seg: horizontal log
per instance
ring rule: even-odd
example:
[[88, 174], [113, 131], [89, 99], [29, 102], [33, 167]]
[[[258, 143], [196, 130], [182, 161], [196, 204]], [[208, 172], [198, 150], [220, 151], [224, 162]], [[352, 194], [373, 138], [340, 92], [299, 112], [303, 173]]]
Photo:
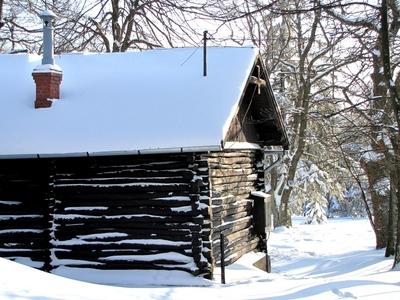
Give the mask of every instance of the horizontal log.
[[109, 228], [117, 232], [123, 232], [126, 230], [140, 230], [144, 229], [149, 230], [154, 230], [155, 227], [158, 230], [171, 230], [172, 233], [176, 230], [191, 230], [200, 232], [203, 226], [189, 222], [179, 223], [150, 223], [138, 222], [134, 223], [118, 222], [112, 222], [109, 224], [90, 223], [86, 224], [85, 223], [69, 224], [57, 224], [56, 227], [57, 232], [60, 231], [70, 231], [74, 232], [79, 233], [83, 230], [83, 234], [86, 232], [90, 232], [97, 229], [102, 228]]
[[217, 198], [226, 197], [234, 195], [250, 195], [251, 192], [256, 190], [255, 187], [241, 187], [234, 189], [233, 187], [230, 191], [227, 186], [223, 189], [215, 190], [214, 189], [210, 191], [211, 197], [213, 198]]
[[16, 239], [12, 241], [8, 240], [2, 240], [0, 243], [0, 248], [4, 250], [5, 249], [44, 249], [48, 247], [47, 241], [43, 239], [21, 240], [20, 240], [16, 238]]
[[103, 228], [99, 227], [90, 229], [85, 226], [81, 226], [79, 227], [75, 227], [74, 231], [69, 230], [69, 228], [64, 228], [64, 230], [56, 230], [55, 233], [56, 239], [63, 240], [71, 239], [75, 237], [83, 235], [106, 234], [114, 232], [120, 234], [126, 234], [126, 236], [140, 235], [149, 236], [153, 235], [154, 238], [167, 237], [172, 236], [178, 240], [182, 237], [189, 237], [192, 231], [188, 229], [161, 229], [156, 227], [148, 228], [133, 228], [135, 227], [127, 228]]
[[159, 234], [155, 228], [154, 233], [144, 232], [142, 233], [132, 232], [128, 234], [126, 233], [117, 232], [114, 237], [112, 232], [105, 234], [81, 234], [73, 236], [65, 235], [61, 232], [57, 232], [56, 236], [57, 240], [61, 242], [65, 241], [69, 241], [77, 239], [77, 238], [84, 241], [95, 242], [118, 242], [122, 240], [128, 240], [132, 239], [143, 240], [148, 240], [149, 243], [152, 243], [152, 240], [160, 240], [160, 239], [173, 242], [173, 241], [182, 242], [192, 242], [192, 236], [190, 233], [185, 235], [174, 235], [170, 233], [168, 234]]
[[101, 197], [105, 195], [124, 194], [138, 193], [155, 192], [181, 192], [189, 190], [189, 185], [184, 183], [176, 184], [161, 184], [157, 185], [156, 183], [137, 183], [133, 184], [127, 184], [117, 185], [107, 184], [103, 185], [95, 184], [92, 185], [88, 184], [66, 185], [59, 185], [54, 188], [54, 191], [56, 195], [56, 198], [59, 198], [60, 194], [64, 194], [66, 196], [86, 194], [91, 194], [96, 197]]
[[153, 215], [135, 214], [133, 215], [95, 216], [87, 215], [56, 215], [54, 219], [55, 219], [57, 224], [93, 224], [103, 224], [100, 226], [113, 226], [116, 222], [121, 223], [129, 224], [133, 226], [132, 224], [137, 223], [176, 223], [184, 223], [193, 221], [191, 216], [159, 216]]
[[244, 191], [251, 193], [251, 192], [256, 190], [256, 186], [255, 186], [254, 182], [239, 182], [235, 183], [223, 184], [216, 185], [212, 185], [211, 189], [211, 194], [214, 198], [214, 195], [220, 195], [216, 193], [221, 193], [228, 192], [231, 194], [240, 194], [244, 193]]
[[[111, 242], [96, 242], [74, 241], [53, 241], [52, 243], [54, 248], [58, 248], [65, 249], [73, 251], [89, 251], [94, 250], [117, 249], [131, 249], [154, 250], [166, 250], [170, 251], [181, 250], [188, 249], [186, 250], [191, 250], [191, 242], [171, 242], [165, 241], [165, 244], [161, 244], [156, 241], [146, 241], [145, 245], [142, 241], [128, 240], [125, 241]], [[80, 242], [83, 244], [76, 244]], [[153, 242], [153, 244], [150, 243]]]
[[[253, 239], [237, 245], [236, 247], [231, 247], [226, 249], [225, 254], [226, 259], [225, 260], [225, 264], [228, 265], [233, 263], [245, 254], [252, 251], [256, 249], [258, 244], [258, 240], [259, 239], [255, 238]], [[216, 248], [214, 253], [217, 267], [218, 266], [220, 266], [220, 253], [218, 249]]]
[[249, 157], [210, 157], [208, 160], [209, 164], [250, 164], [254, 163], [254, 159]]
[[[80, 259], [97, 261], [99, 257], [115, 256], [124, 255], [148, 255], [161, 254], [171, 252], [167, 250], [151, 249], [121, 249], [115, 248], [117, 249], [92, 249], [84, 250], [66, 251], [63, 249], [53, 249], [54, 254], [57, 259]], [[174, 250], [174, 254], [175, 253], [182, 255], [191, 255], [191, 251], [185, 251], [185, 249], [180, 250]]]
[[122, 192], [118, 192], [106, 194], [99, 192], [88, 194], [77, 194], [71, 195], [60, 193], [56, 193], [56, 200], [62, 200], [61, 205], [62, 202], [75, 203], [81, 204], [81, 206], [86, 206], [97, 202], [101, 203], [102, 201], [107, 202], [108, 200], [111, 204], [114, 203], [118, 203], [118, 201], [135, 200], [139, 200], [156, 199], [168, 197], [179, 197], [189, 196], [189, 190], [185, 190], [181, 191], [144, 191], [128, 193]]
[[217, 214], [215, 215], [213, 215], [212, 220], [214, 227], [217, 227], [225, 224], [226, 223], [231, 223], [251, 215], [251, 213], [247, 211], [243, 211], [238, 213], [225, 216]]
[[245, 217], [245, 218], [237, 220], [233, 222], [229, 223], [225, 223], [220, 225], [213, 228], [212, 236], [212, 240], [216, 240], [221, 232], [225, 234], [226, 235], [242, 230], [251, 226], [252, 224], [252, 217]]
[[157, 185], [164, 184], [168, 185], [172, 183], [181, 184], [190, 182], [193, 176], [188, 179], [184, 178], [180, 176], [162, 177], [119, 177], [101, 178], [90, 178], [68, 179], [61, 179], [55, 180], [54, 186], [55, 188], [69, 186], [81, 186], [79, 185], [88, 186], [98, 185], [100, 186], [131, 185], [135, 184], [140, 186], [141, 185], [145, 186], [154, 184]]
[[233, 194], [229, 194], [225, 193], [226, 195], [221, 197], [217, 197], [211, 198], [212, 207], [213, 206], [229, 205], [233, 203], [237, 203], [242, 201], [249, 200], [250, 194], [250, 193], [246, 191], [246, 192], [241, 194], [239, 193]]
[[[228, 248], [235, 244], [240, 243], [246, 242], [255, 238], [256, 237], [253, 233], [253, 227], [251, 226], [229, 234], [224, 235], [225, 248]], [[216, 238], [213, 242], [212, 247], [213, 251], [216, 250], [220, 249], [220, 238]]]
[[132, 269], [141, 270], [173, 270], [184, 271], [190, 273], [194, 275], [198, 273], [199, 269], [193, 266], [186, 267], [181, 265], [169, 265], [153, 264], [133, 263], [122, 262], [118, 263], [109, 263], [102, 265], [93, 265], [89, 263], [87, 264], [75, 265], [69, 265], [67, 264], [63, 266], [74, 268], [88, 268], [102, 270], [128, 270]]
[[[143, 178], [166, 178], [175, 177], [184, 178], [190, 180], [193, 176], [193, 171], [187, 168], [181, 169], [174, 169], [158, 170], [142, 168], [132, 168], [130, 169], [123, 169], [111, 171], [103, 171], [99, 170], [92, 173], [93, 179], [111, 178], [118, 177]], [[56, 182], [62, 182], [65, 180], [71, 180], [87, 178], [87, 176], [83, 177], [82, 174], [56, 174]]]
[[257, 179], [257, 174], [251, 174], [249, 175], [231, 176], [227, 177], [211, 178], [211, 182], [213, 187], [221, 185], [239, 183], [245, 183], [245, 182], [250, 184], [253, 185], [256, 183]]
[[[184, 161], [150, 161], [150, 159], [148, 163], [144, 162], [140, 163], [140, 162], [129, 164], [123, 162], [119, 164], [108, 165], [98, 165], [90, 168], [88, 171], [90, 171], [93, 173], [97, 173], [114, 171], [125, 170], [134, 170], [138, 169], [153, 170], [163, 171], [164, 170], [188, 170], [188, 163]], [[57, 172], [64, 173], [62, 172], [70, 173], [74, 174], [74, 169], [73, 165], [69, 170], [67, 169], [64, 170], [57, 165]]]
[[218, 215], [221, 217], [245, 211], [250, 212], [251, 212], [252, 206], [252, 201], [241, 201], [234, 203], [230, 204], [226, 204], [218, 206], [214, 206], [212, 207], [212, 211], [213, 215]]
[[254, 163], [237, 163], [239, 164], [229, 163], [225, 164], [216, 162], [217, 163], [214, 163], [210, 162], [209, 165], [210, 170], [227, 169], [225, 170], [238, 169], [250, 169], [255, 167]]
[[26, 205], [22, 206], [23, 205], [16, 207], [0, 207], [0, 219], [2, 219], [2, 217], [6, 217], [8, 215], [43, 215], [47, 209], [47, 207], [43, 204], [39, 205], [30, 207]]
[[12, 236], [0, 236], [0, 249], [2, 247], [1, 245], [13, 244], [17, 243], [20, 245], [34, 246], [35, 245], [40, 248], [43, 246], [44, 248], [46, 245], [46, 237], [44, 234], [39, 236], [38, 235], [34, 235], [28, 236], [27, 235], [23, 236], [16, 235]]
[[255, 150], [236, 150], [230, 151], [231, 150], [226, 150], [222, 152], [217, 152], [211, 153], [206, 156], [210, 157], [253, 157], [258, 154], [257, 153]]
[[156, 206], [156, 207], [147, 206], [143, 207], [131, 207], [123, 206], [104, 209], [92, 210], [84, 210], [75, 209], [71, 211], [69, 210], [65, 211], [65, 210], [56, 210], [56, 217], [61, 219], [66, 218], [73, 218], [76, 216], [90, 216], [96, 218], [101, 217], [112, 218], [125, 215], [128, 216], [141, 215], [163, 217], [185, 216], [188, 217], [199, 214], [208, 215], [208, 207], [197, 208], [196, 211], [192, 211], [191, 203], [188, 203], [188, 205], [177, 207]]
[[230, 169], [210, 169], [209, 174], [212, 178], [226, 177], [235, 176], [240, 176], [253, 174], [257, 173], [256, 169], [252, 168], [242, 168], [238, 169], [232, 168], [228, 168]]

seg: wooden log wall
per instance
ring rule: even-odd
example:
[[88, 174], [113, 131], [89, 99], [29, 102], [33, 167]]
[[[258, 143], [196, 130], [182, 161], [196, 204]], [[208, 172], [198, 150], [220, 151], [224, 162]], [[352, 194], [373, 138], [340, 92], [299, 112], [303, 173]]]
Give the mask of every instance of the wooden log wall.
[[264, 189], [264, 180], [260, 153], [256, 151], [225, 151], [218, 153], [100, 157], [93, 157], [54, 159], [0, 160], [0, 256], [14, 259], [45, 270], [63, 267], [109, 269], [148, 269], [183, 270], [198, 275], [212, 276], [212, 266], [220, 263], [219, 236], [222, 231], [226, 237], [226, 263], [232, 263], [245, 253], [259, 247], [260, 240], [252, 233], [252, 201], [249, 196], [251, 191]]
[[212, 222], [212, 230], [211, 234], [212, 244], [212, 253], [213, 259], [216, 265], [220, 265], [220, 232], [224, 233], [225, 237], [225, 260], [226, 264], [232, 263], [238, 259], [244, 254], [253, 250], [260, 246], [260, 240], [253, 232], [252, 215], [253, 203], [250, 197], [251, 192], [257, 190], [264, 191], [264, 174], [262, 164], [262, 152], [247, 150], [249, 151], [226, 151], [217, 153], [213, 153], [208, 156], [210, 189], [212, 212], [211, 218]]
[[49, 264], [49, 257], [48, 253], [49, 243], [49, 234], [47, 230], [49, 227], [49, 220], [47, 219], [49, 194], [48, 187], [48, 162], [37, 159], [35, 160], [0, 160], [0, 256], [6, 258], [29, 265], [33, 267], [46, 269]]
[[181, 155], [156, 155], [97, 158], [66, 159], [57, 161], [55, 171], [54, 184], [55, 211], [53, 220], [52, 259], [51, 263], [53, 268], [62, 266], [80, 268], [113, 269], [149, 269], [182, 270], [197, 274], [211, 274], [211, 254], [209, 209], [207, 160], [202, 159], [200, 155], [183, 154]]

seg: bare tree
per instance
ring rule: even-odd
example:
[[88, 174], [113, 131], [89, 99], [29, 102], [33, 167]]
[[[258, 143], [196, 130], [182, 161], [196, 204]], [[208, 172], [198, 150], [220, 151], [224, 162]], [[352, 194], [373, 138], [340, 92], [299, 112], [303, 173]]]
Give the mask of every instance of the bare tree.
[[3, 13], [3, 9], [4, 1], [2, 0], [0, 0], [0, 29], [4, 26], [4, 22], [2, 20]]
[[[362, 94], [364, 99], [368, 99], [368, 111], [362, 115], [369, 122], [370, 126], [368, 131], [369, 141], [367, 148], [372, 155], [365, 156], [362, 165], [368, 177], [369, 186], [372, 202], [372, 211], [374, 218], [374, 225], [377, 241], [377, 248], [386, 248], [386, 255], [388, 256], [394, 253], [395, 232], [394, 227], [396, 219], [394, 205], [395, 201], [399, 202], [399, 154], [398, 150], [399, 136], [399, 104], [398, 93], [395, 83], [399, 81], [400, 72], [395, 73], [399, 63], [395, 53], [399, 51], [397, 36], [400, 26], [399, 17], [400, 9], [398, 1], [382, 1], [381, 5], [373, 5], [369, 3], [351, 2], [347, 3], [349, 10], [345, 8], [326, 10], [329, 15], [342, 22], [360, 45], [363, 56], [359, 57], [366, 62], [366, 72], [370, 73], [370, 79], [366, 77], [361, 80], [367, 88], [370, 80], [372, 84], [372, 89], [368, 88], [356, 91], [353, 85], [353, 94]], [[378, 189], [385, 181], [390, 188], [390, 192], [383, 193]], [[356, 15], [355, 11], [361, 7], [363, 13]], [[397, 246], [400, 241], [397, 237]], [[389, 51], [393, 52], [391, 57]]]
[[[188, 0], [88, 0], [84, 1], [70, 0], [63, 0], [59, 1], [47, 1], [47, 8], [55, 12], [60, 17], [56, 20], [55, 29], [55, 52], [81, 51], [85, 50], [94, 51], [121, 52], [131, 49], [147, 49], [157, 47], [170, 47], [178, 45], [196, 45], [200, 40], [200, 33], [204, 30], [199, 25], [202, 19], [208, 19], [208, 9], [213, 6], [216, 0], [200, 1]], [[1, 32], [1, 36], [11, 43], [17, 43], [32, 52], [40, 52], [40, 20], [36, 17], [39, 12], [45, 8], [45, 1], [39, 0], [24, 1], [18, 0], [6, 3], [4, 20], [6, 27]]]
[[274, 176], [280, 184], [276, 185], [275, 199], [277, 203], [276, 225], [291, 225], [290, 201], [297, 186], [297, 178], [300, 164], [304, 166], [307, 161], [317, 161], [312, 156], [311, 146], [314, 142], [315, 131], [318, 127], [313, 125], [320, 116], [312, 113], [323, 103], [322, 99], [332, 100], [332, 77], [333, 73], [349, 62], [339, 56], [332, 56], [332, 51], [338, 46], [345, 36], [340, 29], [340, 24], [327, 23], [324, 19], [322, 10], [319, 6], [319, 1], [271, 1], [266, 4], [255, 0], [246, 0], [237, 10], [235, 15], [232, 8], [228, 7], [226, 22], [235, 22], [239, 28], [246, 28], [247, 33], [245, 37], [249, 39], [260, 48], [269, 67], [269, 71], [276, 74], [272, 77], [279, 92], [277, 96], [284, 102], [283, 109], [289, 127], [290, 143], [291, 147], [289, 155], [285, 158], [286, 172], [280, 175], [285, 178], [278, 178]]

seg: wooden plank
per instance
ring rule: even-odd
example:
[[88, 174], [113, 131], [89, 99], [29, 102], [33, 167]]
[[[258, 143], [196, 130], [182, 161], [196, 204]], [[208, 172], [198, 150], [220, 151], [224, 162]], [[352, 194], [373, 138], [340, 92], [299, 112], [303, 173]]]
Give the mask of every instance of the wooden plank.
[[167, 222], [163, 223], [141, 222], [118, 222], [117, 220], [114, 222], [109, 222], [109, 224], [103, 223], [92, 223], [84, 224], [86, 223], [64, 224], [56, 224], [57, 231], [65, 230], [69, 230], [74, 232], [78, 232], [78, 230], [87, 228], [87, 230], [94, 230], [100, 228], [110, 228], [118, 230], [126, 230], [133, 229], [131, 230], [142, 229], [147, 229], [154, 230], [155, 227], [159, 230], [201, 230], [201, 226], [197, 224], [190, 222]]
[[252, 202], [253, 201], [240, 201], [240, 202], [229, 204], [222, 205], [218, 206], [213, 206], [212, 208], [213, 216], [218, 215], [221, 217], [245, 211], [251, 213], [252, 207], [253, 207]]
[[[191, 205], [186, 206], [172, 207], [163, 206], [159, 206], [153, 207], [152, 206], [142, 207], [138, 206], [134, 207], [127, 207], [123, 206], [104, 209], [94, 210], [83, 210], [75, 209], [72, 211], [58, 210], [56, 218], [69, 218], [69, 216], [73, 217], [77, 215], [91, 216], [96, 218], [99, 217], [107, 217], [112, 218], [116, 216], [121, 216], [125, 215], [129, 216], [138, 215], [146, 215], [171, 217], [178, 216], [187, 216], [189, 217], [193, 214]], [[208, 214], [208, 207], [200, 208], [196, 211], [196, 214], [200, 213], [206, 215]]]
[[213, 187], [226, 184], [243, 183], [249, 183], [253, 186], [254, 186], [258, 178], [257, 174], [249, 174], [251, 175], [232, 176], [226, 177], [212, 178], [211, 181]]
[[255, 186], [254, 182], [235, 182], [237, 183], [221, 184], [216, 185], [218, 184], [212, 186], [212, 194], [213, 198], [219, 193], [221, 194], [225, 192], [229, 192], [232, 194], [241, 194], [245, 192], [246, 190], [249, 194], [250, 193], [255, 190]]
[[75, 224], [79, 223], [90, 224], [103, 224], [100, 226], [109, 226], [116, 223], [116, 222], [121, 223], [131, 224], [138, 223], [167, 223], [176, 222], [180, 223], [191, 222], [192, 218], [190, 215], [184, 216], [179, 215], [173, 216], [161, 216], [153, 215], [135, 214], [130, 215], [99, 216], [83, 215], [78, 215], [74, 216], [70, 215], [56, 215], [55, 218], [57, 224]]
[[[91, 242], [117, 242], [123, 240], [137, 239], [146, 240], [151, 244], [153, 240], [160, 240], [182, 242], [192, 242], [192, 236], [190, 233], [173, 235], [170, 233], [166, 233], [162, 234], [155, 230], [152, 232], [140, 232], [142, 233], [132, 231], [128, 234], [127, 232], [125, 237], [120, 234], [123, 232], [116, 232], [120, 235], [113, 236], [105, 236], [100, 234], [86, 233], [88, 234], [72, 235], [64, 234], [61, 232], [57, 232], [56, 236], [58, 241], [62, 242], [65, 241], [70, 241], [78, 238], [81, 240]], [[113, 232], [107, 232], [111, 234]]]
[[53, 247], [57, 249], [59, 248], [73, 251], [90, 251], [94, 250], [117, 249], [131, 249], [154, 250], [152, 249], [161, 250], [166, 250], [170, 251], [181, 250], [191, 250], [192, 247], [190, 242], [172, 243], [168, 243], [164, 244], [156, 243], [151, 244], [151, 240], [146, 244], [142, 243], [144, 242], [136, 241], [122, 240], [117, 242], [108, 242], [104, 243], [98, 242], [92, 242], [84, 244], [74, 244], [66, 242], [53, 241]]
[[210, 162], [209, 167], [211, 170], [222, 169], [240, 169], [244, 168], [245, 169], [249, 169], [254, 167], [254, 163], [222, 163], [214, 162], [216, 163]]
[[154, 264], [132, 263], [122, 262], [120, 263], [109, 263], [102, 265], [95, 265], [88, 263], [89, 264], [73, 265], [63, 265], [65, 266], [79, 269], [80, 268], [89, 268], [103, 270], [128, 270], [132, 269], [143, 270], [173, 270], [184, 271], [193, 274], [195, 277], [198, 272], [198, 269], [194, 268], [177, 265], [166, 265]]
[[235, 221], [252, 215], [247, 211], [242, 211], [244, 212], [241, 212], [225, 216], [216, 214], [217, 215], [213, 215], [212, 220], [213, 223], [215, 227], [217, 227], [224, 224], [224, 223], [231, 222], [235, 222]]
[[128, 193], [124, 192], [118, 192], [106, 194], [100, 192], [93, 192], [89, 194], [82, 194], [76, 193], [72, 195], [64, 194], [60, 192], [56, 193], [56, 199], [63, 202], [74, 203], [81, 203], [83, 207], [92, 203], [101, 202], [110, 202], [111, 204], [116, 203], [124, 203], [118, 201], [141, 200], [147, 200], [163, 198], [168, 197], [180, 197], [189, 196], [189, 191], [185, 190], [179, 191], [170, 191], [144, 191]]
[[226, 165], [237, 164], [250, 164], [254, 162], [254, 159], [249, 157], [210, 157], [208, 160], [210, 165], [211, 164], [222, 164]]
[[[93, 179], [111, 178], [118, 177], [141, 178], [160, 178], [177, 177], [184, 178], [189, 181], [193, 176], [193, 172], [190, 170], [185, 168], [181, 169], [174, 169], [158, 170], [143, 168], [136, 168], [126, 169], [123, 168], [119, 170], [107, 171], [98, 171], [92, 174]], [[68, 180], [82, 179], [86, 177], [88, 176], [83, 177], [81, 174], [75, 174], [71, 173], [67, 174], [60, 174], [60, 173], [56, 175], [57, 182]]]
[[241, 195], [250, 195], [251, 192], [255, 190], [255, 188], [253, 187], [241, 187], [237, 188], [233, 191], [228, 189], [228, 187], [225, 188], [221, 190], [211, 190], [210, 193], [212, 198], [218, 198], [232, 196], [232, 194]]
[[[249, 241], [243, 242], [235, 247], [233, 247], [226, 249], [225, 254], [226, 255], [225, 262], [228, 265], [233, 263], [237, 260], [243, 255], [257, 248], [258, 242], [257, 238], [254, 238]], [[216, 258], [216, 266], [220, 266], [220, 255], [219, 251], [215, 248], [214, 254]]]
[[256, 155], [256, 151], [254, 150], [224, 150], [223, 152], [219, 152], [211, 153], [206, 156], [210, 157], [253, 157]]
[[220, 233], [222, 232], [226, 235], [242, 230], [242, 229], [250, 227], [252, 224], [252, 218], [250, 217], [245, 217], [245, 218], [237, 220], [234, 222], [226, 224], [222, 224], [213, 228], [212, 235], [212, 239], [213, 241], [217, 239], [218, 238]]
[[224, 168], [226, 169], [218, 168], [213, 168], [215, 169], [210, 169], [209, 174], [212, 179], [221, 177], [238, 176], [248, 175], [256, 173], [256, 169], [252, 168]]
[[[101, 257], [113, 256], [122, 255], [143, 255], [160, 254], [167, 253], [171, 252], [167, 250], [153, 249], [122, 249], [116, 248], [114, 249], [99, 249], [81, 250], [71, 251], [63, 249], [59, 249], [53, 250], [55, 256], [59, 259], [88, 259], [95, 260]], [[184, 249], [180, 250], [174, 250], [174, 253], [185, 255], [188, 255], [188, 251]], [[190, 250], [189, 253], [190, 256]]]
[[182, 184], [187, 182], [193, 177], [185, 178], [181, 176], [159, 177], [119, 177], [93, 178], [94, 177], [88, 178], [66, 179], [59, 179], [55, 180], [55, 187], [64, 187], [69, 185], [73, 186], [77, 186], [81, 185], [85, 186], [96, 185], [102, 186], [103, 185], [108, 185], [112, 186], [114, 185], [135, 184], [152, 185], [153, 183], [157, 185], [165, 183], [166, 185], [170, 183]]
[[97, 195], [97, 197], [101, 197], [105, 195], [124, 194], [154, 192], [182, 192], [188, 190], [188, 184], [183, 183], [171, 184], [160, 184], [160, 185], [148, 183], [142, 184], [136, 184], [128, 185], [130, 184], [122, 185], [95, 185], [84, 184], [72, 185], [59, 185], [55, 186], [56, 197], [59, 198], [59, 195], [62, 194], [69, 196], [74, 195], [88, 194]]

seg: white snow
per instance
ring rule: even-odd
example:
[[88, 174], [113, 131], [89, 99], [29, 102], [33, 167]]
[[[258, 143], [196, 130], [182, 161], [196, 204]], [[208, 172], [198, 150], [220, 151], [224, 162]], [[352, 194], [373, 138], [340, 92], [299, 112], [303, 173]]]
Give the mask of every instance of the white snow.
[[129, 235], [125, 233], [115, 232], [111, 232], [109, 233], [101, 233], [95, 234], [79, 235], [77, 236], [79, 239], [90, 240], [102, 239], [120, 237], [125, 237]]
[[193, 258], [179, 253], [173, 252], [168, 252], [166, 253], [161, 253], [149, 255], [118, 255], [99, 258], [102, 260], [107, 261], [123, 260], [126, 261], [144, 261], [165, 260], [171, 260], [185, 263], [189, 263], [193, 262]]
[[270, 195], [261, 191], [253, 191], [252, 190], [251, 195], [262, 198], [266, 198], [270, 197]]
[[6, 229], [4, 230], [0, 230], [0, 234], [9, 233], [41, 233], [45, 230], [39, 229]]
[[52, 108], [34, 109], [35, 87], [32, 75], [35, 66], [40, 65], [41, 56], [0, 54], [0, 89], [2, 93], [0, 100], [1, 109], [0, 114], [0, 155], [55, 155], [108, 152], [123, 153], [127, 151], [169, 149], [210, 146], [217, 149], [224, 138], [223, 128], [225, 124], [230, 124], [232, 113], [236, 108], [259, 50], [252, 47], [208, 47], [208, 76], [204, 77], [202, 67], [202, 51], [197, 51], [186, 63], [181, 65], [193, 52], [193, 48], [162, 49], [139, 52], [104, 54], [68, 54], [55, 57], [56, 64], [64, 71], [61, 86], [61, 99], [53, 101]]
[[23, 203], [19, 201], [18, 201], [0, 201], [0, 204], [5, 205], [18, 205]]
[[176, 246], [189, 245], [192, 243], [188, 242], [183, 242], [175, 241], [160, 239], [130, 239], [111, 242], [93, 241], [87, 241], [82, 239], [74, 238], [73, 239], [62, 241], [52, 241], [52, 244], [57, 246], [61, 246], [84, 245], [99, 245], [116, 244], [120, 245], [121, 244], [131, 244], [136, 245], [134, 244], [153, 245], [157, 245]]
[[37, 66], [33, 69], [33, 73], [47, 73], [51, 72], [58, 73], [62, 73], [62, 70], [60, 66], [56, 64], [42, 64]]
[[373, 150], [369, 147], [368, 148], [364, 150], [364, 152], [361, 157], [363, 159], [366, 161], [378, 161], [383, 159], [384, 157], [384, 155]]
[[82, 206], [78, 207], [67, 207], [63, 210], [68, 211], [74, 211], [79, 210], [77, 211], [84, 210], [88, 211], [99, 210], [107, 210], [108, 208], [109, 207], [101, 206]]
[[0, 216], [0, 220], [14, 220], [24, 218], [41, 218], [44, 216], [40, 215], [36, 215], [32, 214], [33, 215], [2, 215]]
[[386, 177], [382, 178], [373, 184], [372, 189], [373, 190], [379, 195], [382, 196], [386, 196], [389, 194], [390, 190], [390, 179]]
[[[374, 236], [367, 219], [331, 219], [323, 225], [304, 225], [304, 218], [295, 218], [293, 228], [277, 228], [269, 237], [269, 252], [272, 258], [272, 273], [268, 274], [251, 265], [263, 254], [253, 253], [246, 255], [226, 270], [227, 285], [219, 284], [219, 269], [216, 270], [214, 282], [194, 277], [187, 273], [178, 271], [134, 271], [128, 270], [114, 271], [61, 267], [55, 268], [54, 273], [75, 279], [71, 280], [29, 268], [0, 258], [0, 299], [60, 300], [67, 299], [83, 300], [94, 299], [186, 299], [300, 299], [400, 299], [400, 271], [391, 271], [392, 258], [384, 258], [384, 251], [374, 249]], [[110, 284], [102, 285], [92, 283]]]

